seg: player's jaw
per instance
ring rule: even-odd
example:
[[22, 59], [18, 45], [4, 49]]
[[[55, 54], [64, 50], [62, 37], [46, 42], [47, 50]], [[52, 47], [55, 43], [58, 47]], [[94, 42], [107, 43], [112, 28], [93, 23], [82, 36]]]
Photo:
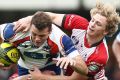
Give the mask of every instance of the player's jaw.
[[34, 42], [33, 42], [36, 47], [40, 47], [46, 40], [34, 40]]

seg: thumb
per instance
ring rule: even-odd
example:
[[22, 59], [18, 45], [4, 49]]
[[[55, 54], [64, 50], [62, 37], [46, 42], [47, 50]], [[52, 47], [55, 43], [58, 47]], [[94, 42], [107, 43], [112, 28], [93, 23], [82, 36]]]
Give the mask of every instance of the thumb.
[[56, 63], [58, 62], [58, 58], [52, 58], [53, 62]]
[[0, 66], [4, 67], [4, 64], [0, 62]]
[[30, 72], [39, 71], [39, 68], [35, 66], [32, 67], [34, 68], [29, 69]]

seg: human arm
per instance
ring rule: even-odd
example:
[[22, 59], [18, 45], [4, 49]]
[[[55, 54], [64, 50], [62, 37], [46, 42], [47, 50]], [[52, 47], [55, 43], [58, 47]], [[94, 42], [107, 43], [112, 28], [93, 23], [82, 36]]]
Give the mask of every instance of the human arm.
[[31, 71], [29, 70], [31, 78], [34, 80], [87, 80], [87, 77], [82, 76], [76, 72], [72, 72], [74, 73], [70, 76], [60, 75], [50, 76], [52, 75], [46, 75], [42, 73], [40, 72], [42, 71], [38, 71], [40, 70], [36, 67], [34, 67], [34, 71]]
[[120, 32], [117, 37], [114, 41], [112, 46], [113, 52], [113, 53], [115, 56], [118, 63], [119, 69], [120, 67], [120, 39], [119, 41], [120, 37]]
[[[80, 54], [76, 48], [73, 42], [70, 37], [66, 35], [57, 27], [56, 26], [53, 30], [53, 31], [55, 34], [55, 35], [53, 34], [55, 36], [56, 35], [57, 38], [53, 37], [50, 39], [54, 40], [55, 43], [58, 44], [59, 52], [60, 50], [61, 55], [62, 55], [64, 56], [60, 58], [56, 58], [58, 59], [57, 66], [60, 64], [60, 68], [62, 68], [66, 69], [67, 67], [67, 65], [74, 65], [75, 62], [76, 66], [78, 65], [78, 69], [80, 66], [81, 68], [77, 70], [81, 70], [83, 73], [85, 71], [86, 74], [85, 68], [84, 70], [85, 67], [86, 69], [86, 65], [85, 62], [81, 59], [83, 59], [80, 55]], [[60, 36], [57, 36], [58, 35]], [[77, 57], [78, 56], [80, 57]], [[80, 62], [77, 62], [78, 61]]]
[[[20, 31], [25, 32], [29, 30], [30, 28], [30, 23], [32, 19], [33, 15], [29, 16], [22, 18], [17, 21], [16, 20], [16, 24], [14, 28], [15, 32], [19, 32]], [[44, 12], [46, 13], [50, 16], [53, 22], [54, 23], [60, 26], [61, 26], [63, 17], [64, 17], [64, 14], [57, 14], [50, 12]], [[40, 11], [39, 10], [39, 12], [40, 12]]]
[[[85, 18], [78, 15], [72, 14], [64, 14], [56, 13], [48, 12], [44, 12], [47, 14], [51, 17], [53, 23], [59, 26], [59, 27], [63, 27], [65, 30], [80, 29], [86, 29], [88, 25], [89, 21], [88, 23], [87, 19], [85, 19]], [[29, 27], [32, 18], [32, 14], [31, 16], [28, 16], [24, 18], [20, 19], [17, 21], [16, 22], [16, 27], [15, 25], [14, 29], [16, 32], [22, 31], [25, 32], [30, 29], [30, 25]]]
[[34, 66], [34, 70], [33, 71], [29, 70], [30, 75], [29, 73], [29, 75], [25, 75], [18, 77], [12, 80], [25, 80], [29, 79], [38, 80], [87, 80], [87, 78], [80, 75], [76, 72], [72, 72], [74, 73], [70, 76], [60, 75], [53, 75], [55, 76], [51, 75], [47, 75], [41, 72], [38, 68]]
[[68, 65], [73, 68], [73, 70], [77, 72], [82, 75], [87, 76], [88, 70], [87, 66], [84, 61], [83, 61], [81, 56], [79, 55], [78, 55], [73, 58], [66, 57], [62, 57], [58, 59], [54, 60], [56, 59], [53, 60], [57, 61], [56, 64], [56, 66], [60, 66], [60, 68], [67, 69], [68, 67]]

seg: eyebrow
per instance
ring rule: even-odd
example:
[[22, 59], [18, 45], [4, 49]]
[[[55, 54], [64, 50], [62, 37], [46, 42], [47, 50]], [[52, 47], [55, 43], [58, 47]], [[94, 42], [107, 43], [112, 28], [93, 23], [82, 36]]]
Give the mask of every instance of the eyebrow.
[[[101, 26], [102, 24], [103, 23], [97, 20], [95, 21], [100, 24]], [[92, 19], [95, 20], [94, 16]]]
[[32, 33], [40, 36], [44, 36], [45, 35], [49, 33], [41, 34], [42, 35], [37, 34], [32, 31]]

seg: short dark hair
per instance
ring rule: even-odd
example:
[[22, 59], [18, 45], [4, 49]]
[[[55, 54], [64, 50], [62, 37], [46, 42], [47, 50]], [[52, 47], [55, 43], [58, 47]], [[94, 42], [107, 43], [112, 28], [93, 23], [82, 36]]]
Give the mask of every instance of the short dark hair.
[[50, 29], [48, 30], [51, 31], [52, 21], [50, 17], [51, 16], [49, 16], [44, 12], [39, 12], [41, 11], [37, 12], [33, 15], [31, 22], [31, 25], [34, 24], [32, 25], [36, 25], [35, 26], [38, 30], [42, 30], [46, 28]]

